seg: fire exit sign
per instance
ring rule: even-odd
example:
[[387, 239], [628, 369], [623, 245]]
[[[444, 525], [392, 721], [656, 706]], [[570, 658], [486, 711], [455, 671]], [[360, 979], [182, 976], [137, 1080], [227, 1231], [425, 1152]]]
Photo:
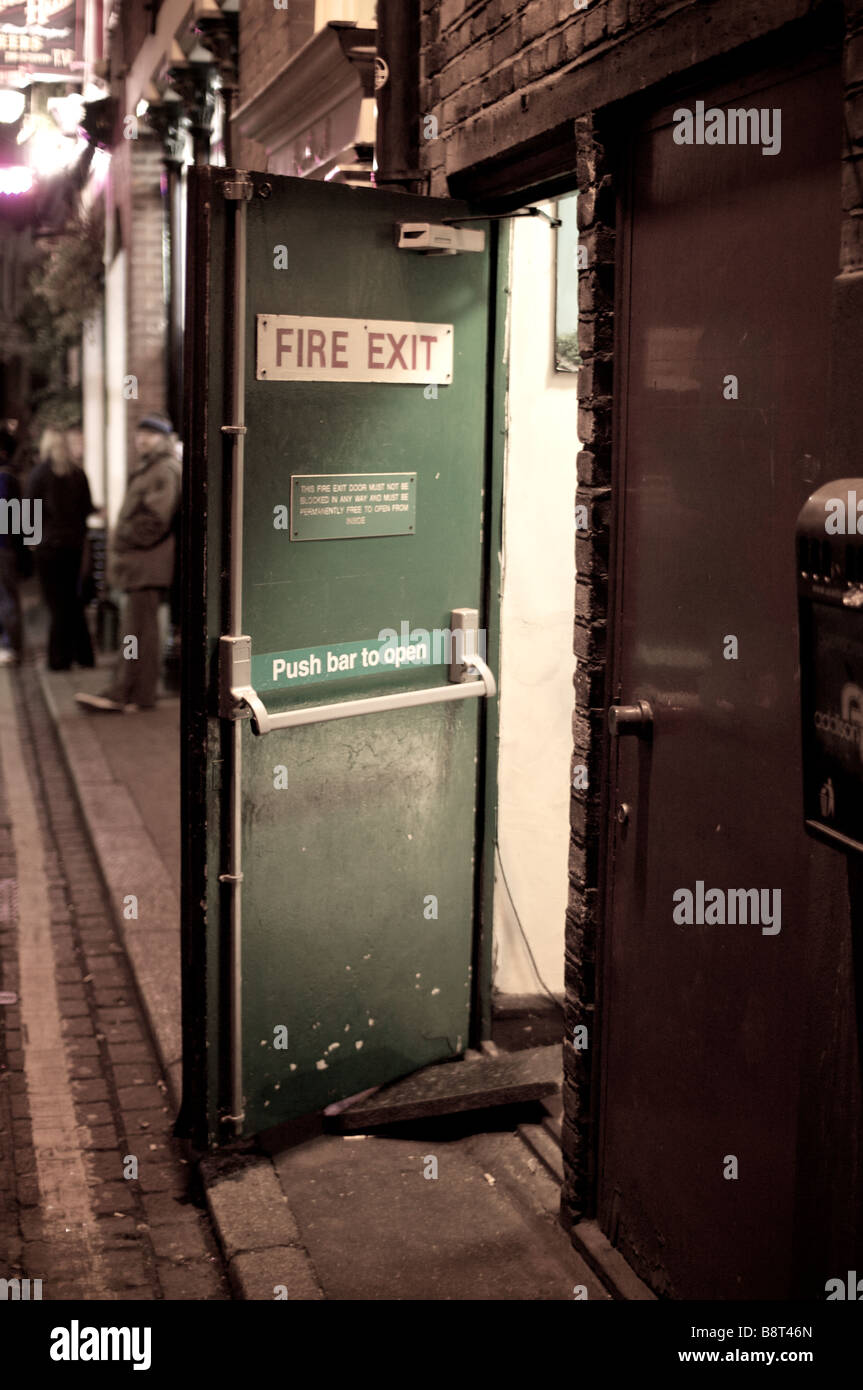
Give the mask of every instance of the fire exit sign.
[[258, 314], [256, 372], [258, 380], [301, 381], [384, 382], [396, 384], [451, 384], [453, 375], [454, 331], [451, 324], [322, 317]]

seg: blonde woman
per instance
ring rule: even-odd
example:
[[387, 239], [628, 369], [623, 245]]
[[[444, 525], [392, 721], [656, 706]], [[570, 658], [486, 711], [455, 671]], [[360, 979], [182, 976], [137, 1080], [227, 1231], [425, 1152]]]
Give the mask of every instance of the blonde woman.
[[[37, 571], [50, 617], [48, 649], [48, 668], [54, 670], [69, 670], [73, 662], [84, 668], [94, 666], [94, 656], [81, 593], [81, 576], [87, 518], [94, 510], [87, 479], [78, 459], [80, 451], [70, 445], [65, 432], [46, 428], [40, 442], [40, 461], [29, 477], [27, 495], [42, 502], [42, 539], [36, 554]], [[80, 433], [80, 425], [69, 433]]]

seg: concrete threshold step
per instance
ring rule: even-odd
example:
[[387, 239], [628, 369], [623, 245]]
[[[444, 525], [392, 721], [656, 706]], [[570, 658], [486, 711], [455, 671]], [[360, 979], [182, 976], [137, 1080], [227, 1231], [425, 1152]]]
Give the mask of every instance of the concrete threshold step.
[[[517, 1133], [536, 1158], [540, 1160], [553, 1178], [562, 1186], [563, 1180], [563, 1169], [561, 1148], [563, 1101], [559, 1088], [557, 1093], [543, 1098], [542, 1107], [545, 1113], [539, 1123], [526, 1123], [518, 1126]], [[504, 1055], [493, 1040], [484, 1040], [480, 1045], [483, 1055], [494, 1057]]]
[[562, 1097], [558, 1095], [546, 1099], [543, 1103], [543, 1107], [546, 1113], [541, 1122], [543, 1126], [551, 1136], [560, 1149], [562, 1138], [562, 1128], [563, 1106]]
[[530, 1123], [520, 1124], [517, 1131], [520, 1137], [535, 1156], [540, 1160], [551, 1175], [558, 1183], [563, 1184], [563, 1167], [560, 1145], [546, 1127], [544, 1121], [540, 1123]]

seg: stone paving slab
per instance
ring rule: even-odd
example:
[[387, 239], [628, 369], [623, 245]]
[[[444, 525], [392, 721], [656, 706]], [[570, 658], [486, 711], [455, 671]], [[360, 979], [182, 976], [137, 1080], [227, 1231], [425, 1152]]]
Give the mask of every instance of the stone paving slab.
[[230, 1263], [229, 1276], [236, 1294], [246, 1300], [271, 1301], [278, 1298], [293, 1301], [322, 1301], [325, 1296], [318, 1284], [310, 1261], [303, 1250], [283, 1248], [237, 1255]]
[[209, 1208], [219, 1231], [223, 1249], [228, 1259], [239, 1253], [299, 1244], [299, 1231], [272, 1165], [267, 1158], [235, 1168], [223, 1169], [218, 1159], [204, 1159], [200, 1166]]
[[235, 1293], [241, 1298], [257, 1300], [291, 1299], [316, 1300], [325, 1298], [308, 1252], [302, 1242], [297, 1224], [270, 1159], [263, 1156], [249, 1155], [245, 1160], [230, 1156], [204, 1159], [199, 1166], [211, 1217], [217, 1232]]

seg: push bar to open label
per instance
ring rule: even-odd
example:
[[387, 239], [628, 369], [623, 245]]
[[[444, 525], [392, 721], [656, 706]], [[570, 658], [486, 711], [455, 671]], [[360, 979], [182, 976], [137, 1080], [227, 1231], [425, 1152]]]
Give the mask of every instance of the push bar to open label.
[[[245, 636], [221, 638], [221, 713], [223, 717], [235, 718], [246, 710], [250, 712], [254, 733], [261, 735], [282, 729], [429, 704], [484, 697], [491, 698], [496, 695], [496, 683], [493, 674], [483, 659], [476, 654], [465, 653], [462, 661], [450, 666], [450, 683], [441, 686], [288, 710], [275, 714], [269, 712], [251, 682], [251, 639]], [[469, 671], [476, 671], [478, 679], [464, 681], [463, 676]]]

